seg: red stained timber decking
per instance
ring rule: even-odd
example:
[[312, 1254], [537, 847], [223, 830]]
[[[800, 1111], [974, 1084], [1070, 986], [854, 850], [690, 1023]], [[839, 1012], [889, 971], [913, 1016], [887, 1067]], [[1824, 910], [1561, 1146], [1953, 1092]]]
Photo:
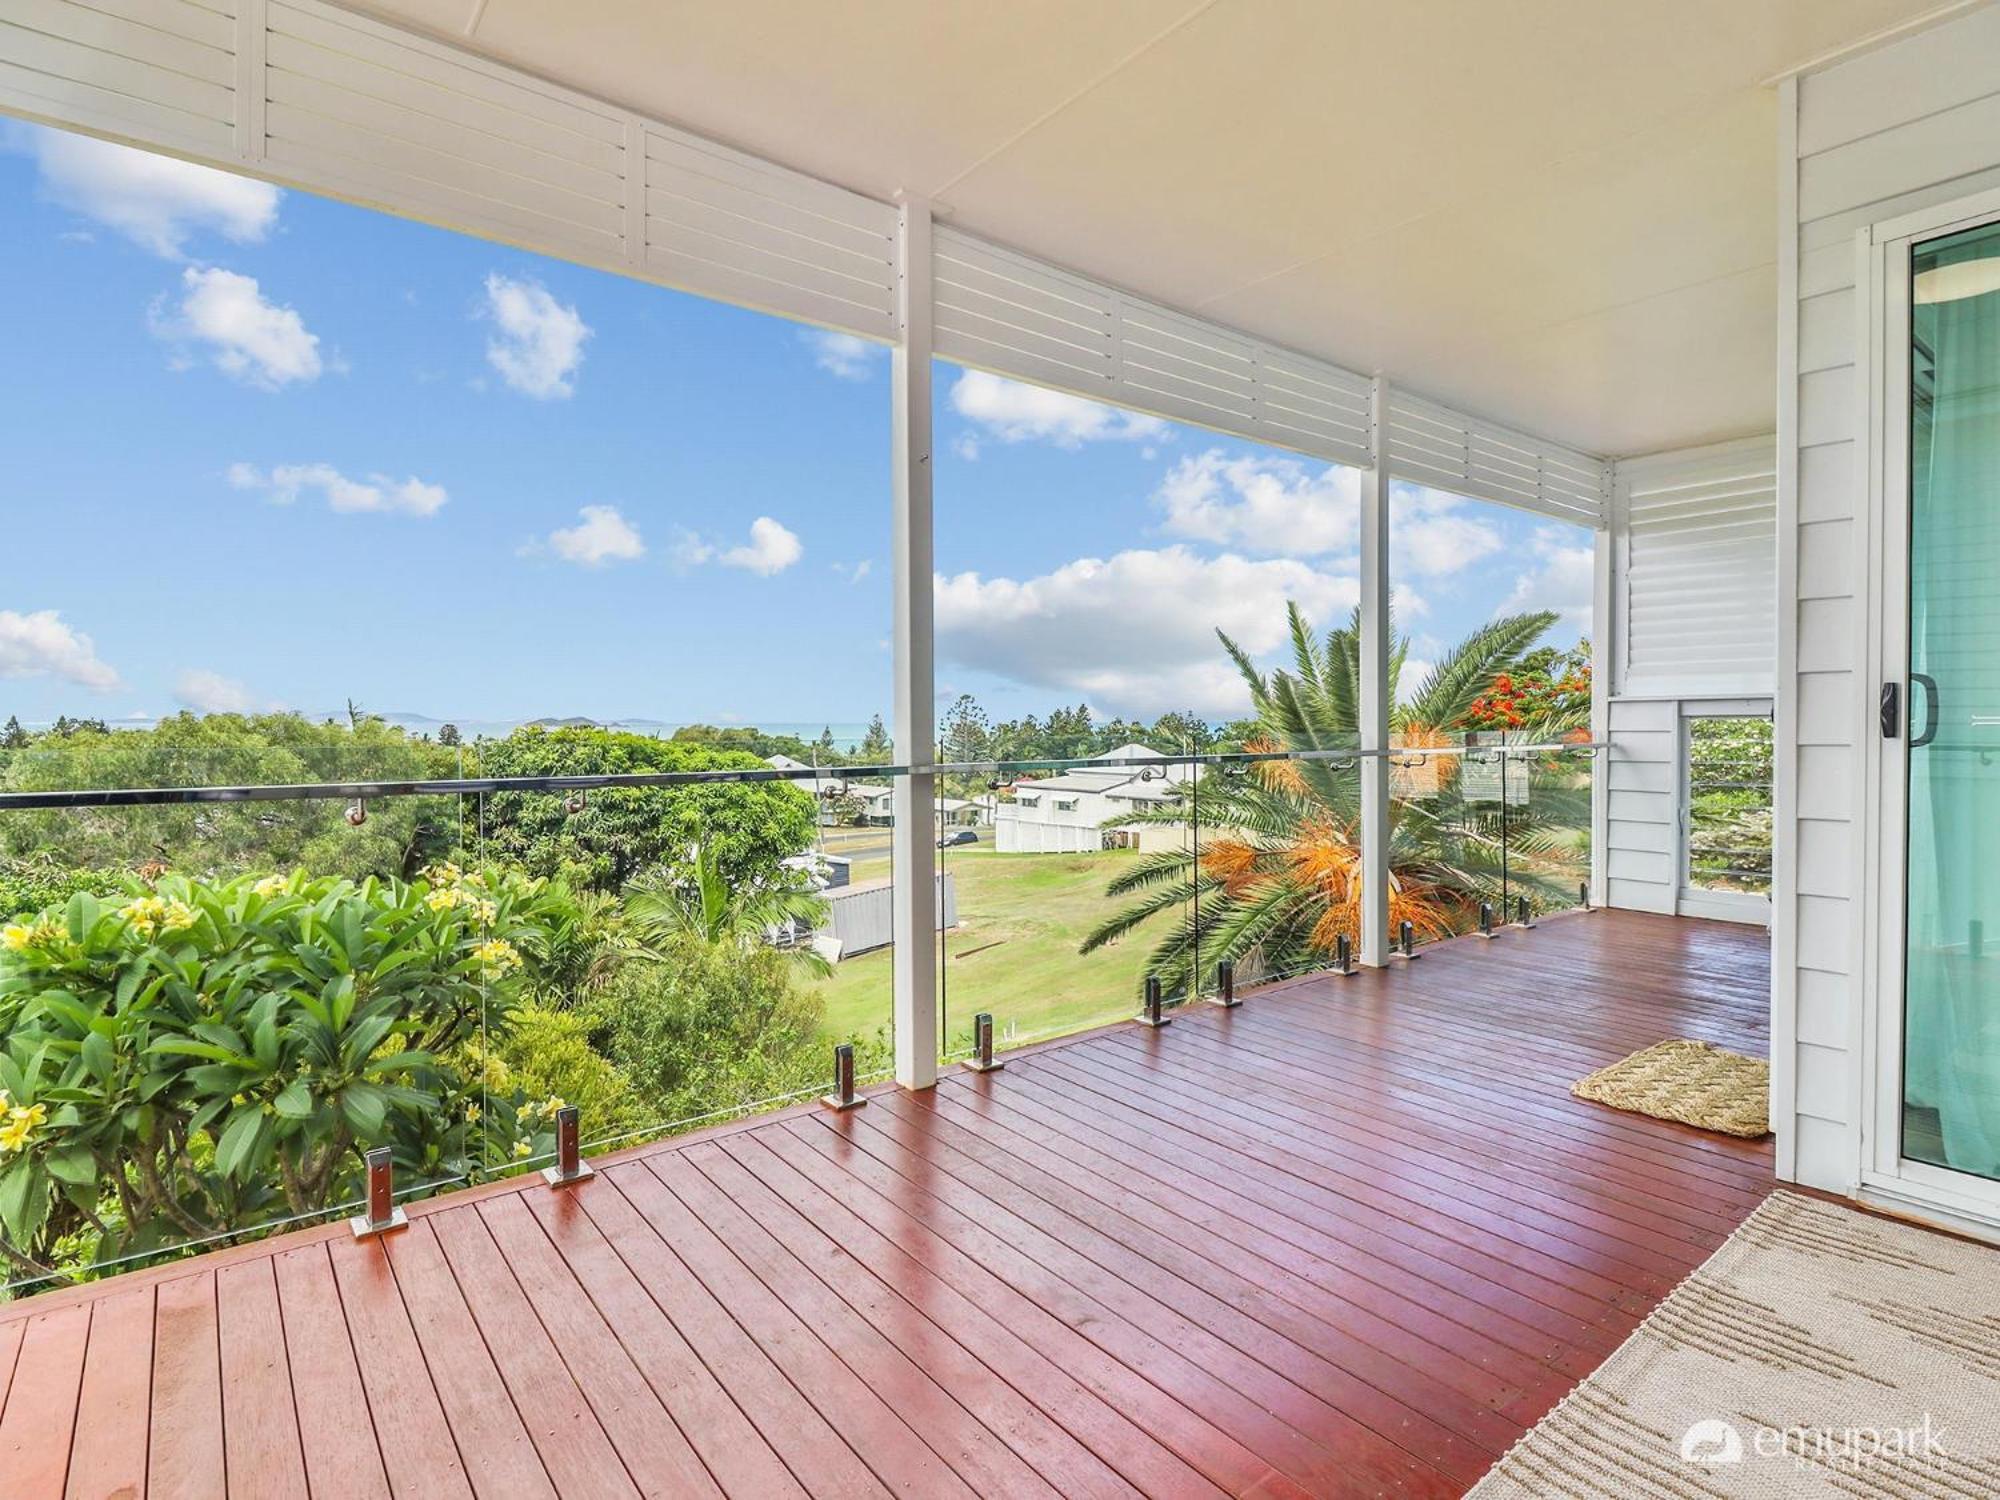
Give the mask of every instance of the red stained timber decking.
[[1396, 970], [1272, 987], [1233, 1012], [1201, 1007], [1158, 1034], [1123, 1027], [1018, 1055], [995, 1076], [951, 1075], [928, 1097], [882, 1092], [847, 1116], [797, 1110], [627, 1154], [568, 1191], [519, 1180], [414, 1206], [409, 1230], [363, 1245], [334, 1225], [0, 1308], [0, 1497], [102, 1496], [811, 1496], [1454, 1495], [1469, 1485], [1746, 1215], [1770, 1187], [1770, 1150], [1574, 1102], [1566, 1088], [1581, 1073], [1665, 1037], [1692, 1036], [1759, 1053], [1766, 1047], [1768, 950], [1758, 930], [1621, 913], [1563, 917], [1490, 944], [1460, 940]]

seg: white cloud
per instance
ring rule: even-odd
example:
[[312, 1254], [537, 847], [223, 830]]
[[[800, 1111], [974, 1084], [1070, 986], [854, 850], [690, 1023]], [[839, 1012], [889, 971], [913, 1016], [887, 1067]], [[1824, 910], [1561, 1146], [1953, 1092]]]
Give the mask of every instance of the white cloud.
[[177, 676], [174, 688], [175, 699], [184, 707], [202, 713], [225, 713], [248, 714], [266, 711], [276, 711], [282, 706], [274, 702], [260, 699], [242, 682], [210, 669], [191, 668], [183, 671]]
[[867, 379], [878, 359], [889, 353], [887, 347], [854, 335], [830, 330], [810, 329], [801, 331], [800, 338], [813, 350], [817, 366], [841, 379], [855, 381]]
[[952, 451], [962, 460], [968, 462], [977, 462], [981, 453], [981, 445], [976, 433], [969, 431], [958, 434], [951, 443]]
[[1130, 441], [1167, 439], [1172, 434], [1169, 425], [1160, 419], [1120, 410], [1088, 399], [1010, 380], [984, 371], [968, 370], [961, 374], [952, 387], [950, 398], [953, 410], [1004, 442], [1047, 441], [1063, 448], [1075, 448], [1086, 442], [1108, 440]]
[[1295, 599], [1317, 625], [1346, 615], [1358, 599], [1358, 579], [1291, 559], [1254, 560], [1231, 554], [1207, 559], [1180, 545], [1125, 551], [1106, 559], [1081, 558], [1038, 577], [1019, 580], [966, 573], [937, 579], [937, 633], [940, 656], [956, 666], [987, 672], [1030, 687], [1083, 696], [1107, 711], [1150, 715], [1176, 707], [1225, 716], [1247, 708], [1247, 691], [1214, 636], [1220, 627], [1255, 657], [1271, 651], [1286, 639], [1284, 602]]
[[637, 560], [645, 555], [646, 548], [638, 529], [612, 505], [587, 505], [581, 507], [578, 525], [551, 531], [546, 546], [563, 560], [589, 567], [598, 567], [610, 562]]
[[1432, 577], [1454, 573], [1501, 550], [1505, 541], [1498, 527], [1467, 508], [1468, 503], [1458, 497], [1418, 487], [1399, 488], [1392, 518], [1391, 543], [1398, 571]]
[[874, 560], [865, 558], [852, 564], [837, 561], [830, 564], [832, 570], [851, 584], [859, 584], [871, 574]]
[[1399, 701], [1404, 703], [1411, 702], [1435, 668], [1436, 663], [1432, 660], [1406, 655], [1399, 675], [1397, 696]]
[[37, 160], [42, 188], [52, 201], [118, 232], [151, 252], [173, 260], [184, 259], [187, 241], [197, 232], [210, 231], [238, 244], [262, 241], [274, 226], [282, 194], [275, 186], [181, 160], [63, 131], [32, 128], [20, 137]]
[[804, 549], [798, 536], [773, 518], [760, 516], [751, 523], [749, 542], [720, 552], [717, 559], [726, 566], [738, 568], [768, 577], [788, 569], [802, 557]]
[[703, 565], [712, 560], [716, 553], [716, 548], [706, 542], [695, 532], [684, 527], [677, 527], [670, 555], [676, 569], [683, 571]]
[[309, 491], [318, 493], [333, 511], [351, 513], [397, 513], [425, 517], [435, 515], [450, 499], [444, 487], [411, 476], [399, 481], [378, 473], [363, 480], [350, 479], [329, 464], [279, 465], [266, 472], [244, 462], [233, 463], [225, 474], [230, 485], [236, 489], [260, 493], [276, 504], [292, 504]]
[[64, 622], [57, 610], [45, 610], [25, 613], [0, 609], [0, 678], [11, 679], [54, 676], [96, 691], [110, 691], [121, 685], [118, 672], [98, 657], [92, 639]]
[[1582, 534], [1572, 528], [1542, 527], [1536, 533], [1532, 546], [1539, 563], [1533, 570], [1518, 575], [1513, 590], [1496, 611], [1496, 617], [1532, 611], [1555, 610], [1563, 623], [1583, 634], [1591, 632], [1595, 581], [1594, 542], [1576, 539]]
[[267, 301], [254, 278], [216, 267], [190, 267], [183, 271], [183, 293], [177, 310], [169, 316], [160, 302], [155, 304], [152, 321], [156, 334], [173, 342], [203, 344], [214, 363], [228, 375], [268, 391], [317, 378], [323, 370], [318, 337], [307, 330], [297, 311]]
[[594, 332], [574, 307], [561, 304], [540, 284], [491, 273], [485, 280], [486, 305], [483, 313], [496, 325], [497, 333], [487, 341], [487, 360], [511, 388], [525, 395], [542, 400], [566, 398], [574, 392], [574, 377], [583, 360], [584, 344]]
[[1232, 457], [1213, 449], [1183, 458], [1168, 471], [1153, 499], [1165, 515], [1164, 528], [1169, 534], [1220, 545], [1238, 546], [1263, 555], [1316, 556], [1354, 548], [1359, 536], [1358, 473], [1335, 466], [1319, 466], [1284, 457]]
[[[790, 568], [804, 556], [804, 547], [798, 536], [772, 517], [760, 516], [751, 523], [747, 542], [729, 547], [686, 528], [678, 528], [670, 556], [675, 567], [684, 571], [713, 562], [770, 577]], [[855, 583], [870, 570], [870, 563], [855, 564], [849, 578]], [[847, 571], [844, 564], [834, 563], [836, 571]]]

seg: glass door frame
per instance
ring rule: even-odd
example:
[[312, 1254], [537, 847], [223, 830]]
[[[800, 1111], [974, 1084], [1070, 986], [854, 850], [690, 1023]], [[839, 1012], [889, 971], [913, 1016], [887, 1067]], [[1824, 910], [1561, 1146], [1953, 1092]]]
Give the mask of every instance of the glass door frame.
[[[1858, 1188], [1871, 1197], [1989, 1225], [2000, 1223], [2000, 1182], [1906, 1158], [1903, 1154], [1909, 736], [1911, 300], [1912, 258], [1917, 244], [2000, 222], [2000, 191], [1990, 191], [1866, 226], [1857, 232], [1857, 282], [1868, 406], [1863, 457], [1866, 491], [1859, 579], [1866, 592], [1860, 733], [1862, 786], [1867, 807], [1860, 829], [1864, 920], [1856, 922], [1863, 1004], [1855, 1034], [1854, 1143]], [[1879, 691], [1890, 683], [1898, 684], [1898, 732], [1886, 737], [1878, 726]]]

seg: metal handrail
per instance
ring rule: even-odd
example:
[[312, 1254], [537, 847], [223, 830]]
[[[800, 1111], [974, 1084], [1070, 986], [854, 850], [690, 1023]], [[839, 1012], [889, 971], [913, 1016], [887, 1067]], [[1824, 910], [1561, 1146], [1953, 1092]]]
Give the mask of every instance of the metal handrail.
[[1142, 760], [1091, 758], [1049, 760], [941, 762], [868, 766], [736, 768], [680, 772], [593, 774], [157, 788], [107, 788], [0, 792], [0, 811], [333, 800], [360, 802], [417, 796], [450, 796], [513, 793], [571, 793], [616, 788], [661, 788], [703, 785], [796, 782], [856, 782], [922, 775], [1009, 776], [1035, 772], [1111, 769], [1139, 772], [1167, 764], [1228, 769], [1270, 762], [1357, 762], [1361, 759], [1489, 754], [1516, 755], [1598, 751], [1601, 742], [1560, 742], [1527, 745], [1485, 744], [1374, 749], [1208, 753], [1168, 752]]

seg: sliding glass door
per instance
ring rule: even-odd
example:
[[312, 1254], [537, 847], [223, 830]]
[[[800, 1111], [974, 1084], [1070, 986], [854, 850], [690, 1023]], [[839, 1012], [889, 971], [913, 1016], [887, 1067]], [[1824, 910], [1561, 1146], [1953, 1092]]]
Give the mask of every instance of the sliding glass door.
[[1903, 760], [1905, 803], [1900, 1159], [1977, 1179], [2000, 1179], [2000, 224], [1912, 243], [1908, 263], [1908, 546], [1906, 671], [1884, 691], [1884, 733], [1894, 733]]

